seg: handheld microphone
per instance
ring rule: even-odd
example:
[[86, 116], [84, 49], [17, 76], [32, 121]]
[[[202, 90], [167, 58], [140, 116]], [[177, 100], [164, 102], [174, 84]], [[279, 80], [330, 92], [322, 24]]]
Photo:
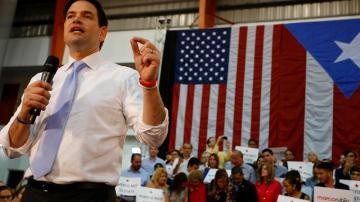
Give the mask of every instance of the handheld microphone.
[[[52, 80], [56, 72], [59, 65], [59, 60], [57, 57], [53, 56], [48, 56], [44, 65], [44, 67], [42, 75], [41, 80], [47, 82], [51, 84], [52, 82]], [[30, 114], [30, 122], [32, 125], [35, 121], [36, 117], [40, 115], [41, 110], [39, 109], [34, 108], [33, 110], [32, 108], [29, 114]]]

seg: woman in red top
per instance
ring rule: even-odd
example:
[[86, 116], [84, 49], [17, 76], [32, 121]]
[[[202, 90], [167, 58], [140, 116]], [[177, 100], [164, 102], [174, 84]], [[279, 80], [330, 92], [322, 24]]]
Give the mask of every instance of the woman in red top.
[[259, 202], [276, 202], [278, 197], [281, 193], [282, 191], [281, 184], [277, 181], [274, 179], [275, 173], [275, 168], [272, 164], [266, 163], [260, 166], [257, 173], [258, 175], [258, 181], [256, 182], [256, 186], [258, 198]]
[[198, 170], [194, 170], [189, 173], [188, 180], [189, 202], [206, 202], [206, 188], [203, 182], [203, 176], [202, 172]]

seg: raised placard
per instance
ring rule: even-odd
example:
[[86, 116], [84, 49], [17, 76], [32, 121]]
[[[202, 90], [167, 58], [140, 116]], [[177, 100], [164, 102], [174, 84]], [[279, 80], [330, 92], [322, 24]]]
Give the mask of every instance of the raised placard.
[[336, 189], [332, 188], [319, 187], [315, 186], [314, 189], [314, 201], [319, 202], [339, 201], [340, 202], [352, 202], [354, 198], [353, 192], [349, 190]]
[[235, 150], [241, 151], [243, 154], [243, 158], [245, 163], [254, 164], [252, 163], [256, 162], [259, 154], [259, 149], [255, 148], [251, 148], [239, 146], [237, 146], [236, 145]]
[[287, 162], [288, 168], [288, 170], [296, 170], [300, 173], [302, 180], [302, 181], [306, 181], [307, 178], [313, 177], [313, 163], [309, 162], [295, 161], [289, 161]]
[[161, 189], [156, 189], [144, 187], [138, 187], [136, 191], [136, 202], [164, 202], [164, 191]]
[[141, 186], [141, 178], [135, 177], [125, 177], [121, 176], [119, 180], [119, 183], [117, 187], [116, 185], [116, 191], [117, 195], [135, 196], [136, 194], [136, 188]]

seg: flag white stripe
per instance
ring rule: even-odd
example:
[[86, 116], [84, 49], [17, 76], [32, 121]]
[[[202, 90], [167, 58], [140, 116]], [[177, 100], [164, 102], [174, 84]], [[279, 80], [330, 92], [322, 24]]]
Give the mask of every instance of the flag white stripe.
[[187, 92], [188, 88], [187, 85], [183, 84], [180, 84], [179, 103], [178, 108], [178, 112], [176, 122], [177, 120], [176, 131], [176, 136], [175, 149], [179, 149], [183, 144], [184, 137], [184, 133], [185, 115], [186, 108]]
[[250, 26], [249, 28], [248, 26], [247, 40], [246, 49], [245, 66], [244, 89], [243, 103], [242, 120], [242, 128], [241, 141], [241, 145], [246, 146], [249, 139], [250, 139], [251, 125], [252, 100], [253, 86], [254, 67], [255, 47], [256, 30], [256, 26]]
[[195, 85], [194, 90], [193, 110], [192, 122], [191, 135], [191, 139], [190, 141], [193, 147], [192, 156], [197, 156], [198, 152], [199, 144], [199, 133], [200, 123], [201, 111], [202, 93], [203, 85]]
[[261, 94], [260, 125], [259, 146], [260, 150], [268, 147], [269, 132], [270, 107], [270, 98], [271, 78], [272, 56], [272, 52], [273, 30], [273, 25], [268, 25], [264, 27], [264, 37], [263, 58], [262, 71]]
[[208, 121], [207, 134], [207, 138], [211, 137], [215, 137], [216, 130], [217, 112], [218, 94], [219, 85], [217, 84], [212, 84], [210, 88], [210, 95], [209, 108]]
[[231, 39], [229, 56], [229, 60], [228, 75], [226, 93], [225, 119], [224, 128], [224, 133], [228, 138], [228, 142], [229, 140], [232, 144], [233, 136], [233, 129], [234, 111], [235, 91], [236, 81], [238, 52], [239, 36], [239, 32], [240, 28], [238, 27], [232, 27], [231, 32]]
[[307, 155], [310, 151], [314, 151], [319, 155], [320, 159], [327, 158], [331, 159], [332, 147], [333, 125], [333, 82], [332, 80], [316, 60], [308, 52], [307, 55], [306, 85], [305, 110], [304, 137], [304, 159], [307, 159]]

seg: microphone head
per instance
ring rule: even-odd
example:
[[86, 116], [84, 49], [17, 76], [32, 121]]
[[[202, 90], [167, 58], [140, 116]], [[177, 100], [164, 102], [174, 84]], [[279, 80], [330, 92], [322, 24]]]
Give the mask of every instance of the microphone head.
[[53, 74], [55, 74], [59, 65], [59, 59], [55, 56], [48, 56], [44, 65], [44, 70], [42, 71], [47, 72], [49, 72]]

